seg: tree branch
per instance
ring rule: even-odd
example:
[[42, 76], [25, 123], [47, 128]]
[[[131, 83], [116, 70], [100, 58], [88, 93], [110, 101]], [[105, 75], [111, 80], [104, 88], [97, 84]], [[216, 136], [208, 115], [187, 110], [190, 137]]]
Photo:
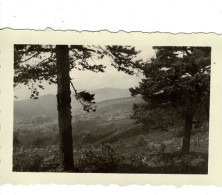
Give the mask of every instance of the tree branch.
[[37, 56], [42, 52], [39, 52], [37, 53], [25, 60], [24, 60], [17, 63], [22, 63], [27, 61], [31, 59], [36, 56]]

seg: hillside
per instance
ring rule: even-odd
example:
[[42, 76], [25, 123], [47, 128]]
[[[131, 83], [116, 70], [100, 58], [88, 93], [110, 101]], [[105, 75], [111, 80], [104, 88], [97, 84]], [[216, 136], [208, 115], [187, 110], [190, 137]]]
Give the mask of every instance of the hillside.
[[[97, 103], [97, 111], [90, 113], [84, 112], [80, 107], [72, 113], [73, 117], [72, 125], [73, 131], [73, 139], [75, 172], [90, 172], [135, 173], [185, 173], [206, 174], [208, 170], [207, 166], [208, 160], [207, 151], [208, 153], [208, 126], [203, 127], [197, 129], [193, 129], [191, 140], [191, 154], [187, 156], [181, 156], [182, 124], [174, 126], [170, 126], [168, 130], [163, 132], [159, 129], [144, 131], [141, 124], [138, 124], [129, 117], [133, 114], [132, 104], [144, 102], [141, 97], [126, 97], [115, 99], [102, 101]], [[33, 119], [20, 123], [15, 123], [13, 143], [14, 144], [13, 163], [13, 171], [30, 171], [34, 172], [45, 171], [59, 172], [58, 127], [58, 123], [57, 119], [49, 120], [46, 118], [39, 120], [35, 117], [35, 123]], [[24, 110], [19, 117], [23, 118], [29, 114], [35, 116], [38, 111], [42, 117], [42, 113], [57, 114], [56, 108], [55, 104], [56, 100], [54, 95], [42, 96], [39, 101], [27, 100], [21, 103], [19, 108]], [[15, 107], [15, 111], [19, 112], [18, 107]]]
[[130, 97], [131, 95], [129, 89], [125, 89], [111, 88], [100, 88], [102, 89], [90, 90], [86, 90], [93, 94], [95, 94], [95, 100], [96, 102], [100, 102], [102, 101], [114, 99], [121, 98]]
[[90, 143], [100, 143], [110, 139], [119, 135], [127, 131], [131, 131], [131, 128], [137, 128], [137, 124], [134, 123], [136, 122], [129, 117], [133, 114], [133, 109], [132, 107], [134, 103], [142, 102], [142, 99], [139, 97], [130, 97], [126, 98], [122, 98], [100, 102], [97, 105], [97, 111], [95, 112], [89, 113], [81, 111], [76, 113], [73, 118], [73, 132], [74, 136], [80, 137], [77, 140], [81, 142]]
[[[27, 118], [39, 115], [47, 116], [53, 118], [57, 118], [57, 108], [56, 95], [49, 94], [47, 95], [40, 96], [38, 100], [29, 99], [20, 101], [15, 101], [14, 104], [14, 114], [15, 120], [22, 119], [27, 117]], [[112, 99], [130, 97], [130, 93], [128, 89], [107, 88], [103, 88], [101, 89], [93, 90], [89, 90], [90, 93], [95, 94], [95, 99], [96, 103], [99, 102]], [[72, 107], [72, 112], [75, 113], [78, 111], [81, 111], [82, 107], [80, 103], [78, 103], [73, 96], [71, 105]]]

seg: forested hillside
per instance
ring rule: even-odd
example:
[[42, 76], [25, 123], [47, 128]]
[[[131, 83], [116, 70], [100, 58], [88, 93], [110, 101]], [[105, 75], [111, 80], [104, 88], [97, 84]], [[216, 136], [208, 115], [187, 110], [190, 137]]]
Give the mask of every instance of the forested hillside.
[[[14, 51], [14, 87], [24, 85], [30, 90], [30, 96], [32, 100], [16, 101], [14, 107], [13, 161], [13, 171], [51, 172], [134, 173], [196, 174], [208, 174], [208, 169], [209, 117], [210, 99], [211, 55], [211, 47], [167, 46], [154, 46], [155, 55], [146, 61], [137, 57], [140, 52], [133, 46], [109, 45], [105, 46], [87, 45], [27, 45], [15, 45]], [[79, 90], [73, 76], [69, 73], [74, 69], [81, 72], [86, 70], [95, 73], [87, 83], [97, 80], [97, 73], [106, 74], [106, 64], [111, 66], [115, 71], [125, 73], [129, 76], [136, 76], [141, 79], [136, 86], [132, 86], [128, 89], [106, 88], [95, 90]], [[41, 81], [46, 81], [50, 85], [54, 84], [57, 88], [57, 95], [40, 96], [39, 89], [44, 90], [45, 86]], [[99, 84], [103, 85], [107, 84], [101, 79]], [[108, 86], [112, 84], [111, 78]]]
[[[177, 156], [181, 149], [181, 144], [183, 133], [183, 122], [174, 116], [168, 116], [167, 119], [170, 124], [167, 131], [162, 131], [159, 125], [155, 125], [149, 129], [136, 121], [131, 119], [133, 112], [133, 103], [143, 103], [142, 97], [129, 97], [103, 101], [97, 104], [98, 107], [96, 113], [87, 113], [83, 111], [73, 116], [73, 120], [72, 124], [73, 128], [74, 148], [74, 156], [76, 172], [142, 172], [158, 173], [161, 167], [163, 172], [172, 172], [172, 166], [178, 166], [173, 170], [177, 173], [207, 173], [208, 133], [208, 126], [205, 124], [195, 129], [192, 136], [191, 147], [193, 154], [183, 159]], [[58, 141], [58, 132], [57, 119], [46, 117], [34, 116], [29, 120], [17, 120], [22, 122], [15, 124], [14, 133], [14, 171], [59, 171], [58, 166], [59, 162]], [[187, 162], [186, 166], [181, 167], [183, 162]], [[94, 167], [96, 163], [98, 167]], [[167, 156], [170, 152], [172, 154]], [[41, 167], [38, 166], [40, 162]]]

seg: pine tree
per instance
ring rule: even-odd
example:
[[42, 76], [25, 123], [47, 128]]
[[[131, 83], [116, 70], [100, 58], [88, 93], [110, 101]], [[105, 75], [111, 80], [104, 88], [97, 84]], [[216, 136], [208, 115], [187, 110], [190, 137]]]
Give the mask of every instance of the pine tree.
[[[111, 65], [115, 67], [118, 71], [122, 71], [130, 75], [134, 74], [134, 69], [140, 66], [142, 60], [137, 60], [136, 56], [138, 53], [133, 46], [94, 46], [72, 45], [71, 46], [65, 45], [14, 45], [14, 88], [21, 84], [27, 86], [31, 92], [30, 98], [38, 99], [39, 93], [39, 89], [44, 89], [43, 81], [47, 81], [50, 84], [57, 84], [57, 106], [58, 112], [59, 130], [61, 161], [61, 166], [64, 172], [73, 171], [74, 167], [73, 162], [73, 145], [72, 136], [71, 113], [71, 99], [70, 84], [73, 89], [75, 94], [75, 98], [82, 104], [85, 111], [95, 111], [95, 107], [93, 106], [95, 103], [94, 98], [94, 94], [84, 91], [78, 91], [72, 82], [69, 73], [72, 69], [77, 69], [81, 71], [87, 70], [95, 72], [104, 72], [106, 67], [101, 64], [91, 63], [107, 57], [111, 59]], [[95, 61], [90, 59], [95, 58]]]
[[[145, 77], [140, 83], [138, 87], [129, 89], [133, 96], [136, 95], [141, 94], [146, 103], [145, 105], [134, 105], [134, 117], [141, 122], [151, 121], [153, 111], [157, 111], [161, 115], [164, 109], [173, 109], [180, 113], [184, 120], [184, 135], [182, 149], [182, 153], [188, 153], [190, 149], [190, 142], [193, 119], [193, 117], [199, 105], [205, 108], [207, 116], [209, 116], [209, 106], [210, 84], [210, 74], [211, 52], [211, 47], [153, 47], [156, 51], [156, 56], [140, 68]], [[144, 117], [144, 113], [148, 113], [148, 117]]]

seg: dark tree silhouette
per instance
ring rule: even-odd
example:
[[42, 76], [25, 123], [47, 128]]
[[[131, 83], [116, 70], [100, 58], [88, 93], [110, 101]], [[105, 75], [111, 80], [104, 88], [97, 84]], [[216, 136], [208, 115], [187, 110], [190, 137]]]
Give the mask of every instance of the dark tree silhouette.
[[[145, 105], [134, 105], [134, 117], [141, 122], [151, 121], [149, 120], [151, 119], [143, 118], [144, 112], [154, 110], [160, 112], [172, 108], [180, 112], [184, 119], [184, 135], [182, 149], [182, 153], [188, 153], [190, 149], [190, 142], [193, 119], [194, 114], [198, 106], [205, 107], [208, 118], [209, 116], [209, 106], [210, 84], [211, 47], [153, 47], [156, 51], [156, 57], [152, 59], [143, 66], [140, 67], [145, 77], [140, 83], [138, 87], [129, 89], [133, 95], [141, 94], [146, 103]], [[149, 112], [148, 116], [152, 117], [151, 112]]]
[[111, 61], [111, 65], [117, 69], [131, 75], [134, 74], [135, 68], [141, 67], [142, 61], [136, 59], [137, 52], [134, 47], [128, 46], [103, 46], [63, 45], [14, 45], [14, 88], [20, 84], [27, 85], [31, 92], [30, 98], [38, 99], [39, 93], [39, 88], [44, 89], [42, 82], [46, 81], [50, 84], [57, 84], [57, 103], [59, 127], [61, 162], [62, 171], [73, 171], [74, 167], [73, 162], [73, 144], [72, 137], [71, 114], [71, 99], [70, 84], [75, 92], [75, 97], [83, 106], [84, 110], [89, 111], [95, 111], [94, 93], [93, 95], [85, 91], [78, 92], [69, 75], [70, 70], [74, 69], [83, 70], [81, 71], [87, 70], [95, 72], [104, 72], [106, 67], [104, 65], [93, 63], [107, 56]]

